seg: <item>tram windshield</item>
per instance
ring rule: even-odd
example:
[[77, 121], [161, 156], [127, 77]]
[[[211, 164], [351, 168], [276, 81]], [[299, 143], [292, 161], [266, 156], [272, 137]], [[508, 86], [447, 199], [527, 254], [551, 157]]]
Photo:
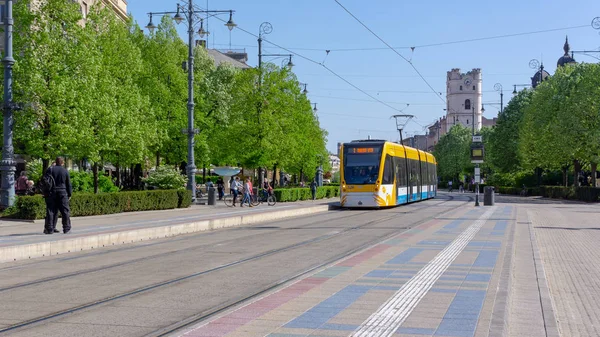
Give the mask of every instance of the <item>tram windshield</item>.
[[375, 184], [378, 179], [381, 153], [381, 146], [366, 146], [362, 147], [348, 147], [344, 149], [344, 179], [346, 183], [350, 185]]

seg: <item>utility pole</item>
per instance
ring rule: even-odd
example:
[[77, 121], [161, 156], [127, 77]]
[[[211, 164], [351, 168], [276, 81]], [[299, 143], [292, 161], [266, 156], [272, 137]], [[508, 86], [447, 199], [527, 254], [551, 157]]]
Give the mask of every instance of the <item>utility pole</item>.
[[5, 208], [12, 206], [15, 200], [15, 192], [14, 188], [15, 182], [16, 163], [14, 159], [13, 134], [14, 117], [12, 112], [16, 109], [13, 101], [12, 82], [12, 68], [15, 62], [13, 55], [13, 42], [12, 37], [13, 33], [12, 0], [6, 0], [6, 17], [4, 19], [5, 45], [5, 55], [2, 61], [4, 65], [3, 126], [3, 141], [2, 160], [0, 163], [1, 179], [0, 196], [0, 207]]

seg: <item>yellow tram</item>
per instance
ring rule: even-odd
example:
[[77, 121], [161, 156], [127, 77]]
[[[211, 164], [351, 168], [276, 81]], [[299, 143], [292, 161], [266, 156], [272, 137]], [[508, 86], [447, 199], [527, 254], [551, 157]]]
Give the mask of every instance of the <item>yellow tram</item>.
[[341, 207], [358, 208], [374, 208], [394, 206], [436, 197], [437, 187], [437, 162], [432, 154], [396, 143], [379, 140], [360, 140], [343, 144], [341, 151]]

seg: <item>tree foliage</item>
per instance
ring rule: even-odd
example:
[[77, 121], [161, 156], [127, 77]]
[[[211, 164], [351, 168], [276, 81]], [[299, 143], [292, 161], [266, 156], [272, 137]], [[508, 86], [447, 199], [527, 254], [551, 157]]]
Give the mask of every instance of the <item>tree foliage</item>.
[[470, 152], [471, 138], [472, 134], [471, 129], [465, 127], [461, 125], [456, 125], [451, 128], [449, 132], [442, 136], [435, 148], [434, 155], [438, 163], [438, 176], [443, 179], [457, 179], [462, 172], [467, 172], [472, 166], [470, 156]]
[[192, 126], [200, 131], [194, 140], [196, 165], [200, 168], [212, 165], [242, 165], [250, 168], [278, 166], [288, 172], [312, 174], [320, 162], [328, 163], [325, 147], [327, 133], [321, 127], [293, 72], [267, 63], [260, 69], [239, 70], [227, 65], [217, 66], [203, 47], [194, 46], [195, 63], [193, 69], [182, 69], [182, 63], [187, 60], [188, 47], [180, 38], [171, 17], [164, 16], [157, 30], [152, 34], [145, 34], [133, 21], [123, 22], [102, 6], [93, 6], [84, 21], [78, 3], [60, 0], [23, 0], [15, 3], [15, 23], [14, 46], [16, 63], [14, 69], [16, 102], [25, 102], [24, 109], [17, 114], [14, 134], [18, 152], [47, 161], [59, 155], [76, 160], [89, 160], [96, 168], [109, 163], [121, 168], [139, 164], [146, 169], [163, 164], [174, 166], [187, 161], [187, 136], [181, 131], [188, 128], [188, 71], [194, 71], [195, 117]]

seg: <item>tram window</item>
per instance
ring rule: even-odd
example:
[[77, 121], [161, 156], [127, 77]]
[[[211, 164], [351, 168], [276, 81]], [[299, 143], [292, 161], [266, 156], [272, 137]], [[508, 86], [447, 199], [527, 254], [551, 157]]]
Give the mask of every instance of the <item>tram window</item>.
[[396, 158], [397, 172], [398, 170], [397, 181], [397, 185], [400, 186], [407, 186], [407, 179], [406, 158]]
[[423, 178], [422, 183], [422, 185], [428, 185], [429, 178], [427, 165], [429, 164], [425, 161], [423, 161], [420, 163], [421, 167], [421, 174]]
[[388, 155], [386, 155], [382, 180], [382, 184], [392, 184], [393, 182], [393, 173], [392, 158]]

